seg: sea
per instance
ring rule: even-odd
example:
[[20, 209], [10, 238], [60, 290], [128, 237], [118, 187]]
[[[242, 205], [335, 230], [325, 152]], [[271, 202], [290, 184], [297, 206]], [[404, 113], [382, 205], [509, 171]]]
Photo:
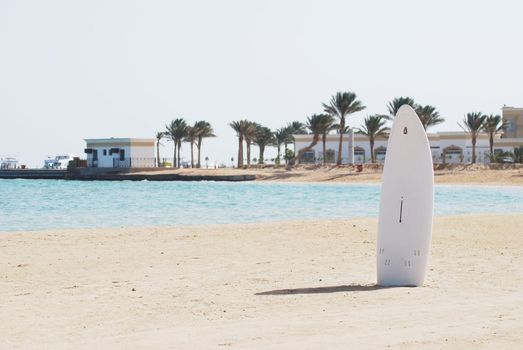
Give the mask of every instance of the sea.
[[[380, 184], [320, 184], [314, 183], [204, 182], [100, 181], [32, 180], [0, 180], [0, 232], [54, 229], [180, 226], [190, 225], [242, 223], [293, 220], [352, 218], [357, 217], [374, 217], [378, 215], [380, 191]], [[523, 187], [436, 185], [435, 190], [435, 215], [453, 215], [477, 213], [523, 213]]]

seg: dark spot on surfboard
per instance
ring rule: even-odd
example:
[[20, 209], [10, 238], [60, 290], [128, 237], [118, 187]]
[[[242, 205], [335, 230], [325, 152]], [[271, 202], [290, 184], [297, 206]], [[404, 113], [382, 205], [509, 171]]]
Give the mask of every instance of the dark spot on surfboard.
[[408, 128], [406, 127], [404, 127], [403, 132], [403, 134], [407, 134], [408, 132]]

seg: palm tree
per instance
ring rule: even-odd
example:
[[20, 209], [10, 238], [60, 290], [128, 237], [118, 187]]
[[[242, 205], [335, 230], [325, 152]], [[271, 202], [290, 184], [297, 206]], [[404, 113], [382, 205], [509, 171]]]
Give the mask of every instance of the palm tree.
[[289, 122], [288, 127], [292, 130], [292, 134], [301, 134], [299, 135], [307, 134], [307, 126], [303, 123], [299, 121], [294, 121], [290, 123]]
[[156, 144], [157, 162], [157, 167], [159, 167], [161, 166], [160, 159], [160, 152], [159, 147], [161, 143], [161, 141], [166, 135], [166, 133], [164, 132], [157, 132], [156, 135]]
[[204, 138], [215, 137], [214, 131], [210, 123], [205, 121], [197, 121], [194, 126], [197, 130], [197, 148], [198, 152], [197, 167], [200, 168], [201, 166], [201, 149], [202, 143]]
[[477, 137], [479, 133], [482, 129], [484, 123], [487, 116], [479, 112], [471, 112], [467, 113], [463, 120], [463, 124], [457, 123], [466, 132], [470, 133], [471, 137], [472, 145], [472, 163], [474, 164], [476, 161], [476, 145]]
[[165, 130], [166, 137], [173, 142], [173, 162], [172, 167], [176, 167], [177, 165], [176, 159], [177, 157], [177, 146], [176, 131], [178, 120], [179, 119], [177, 119], [175, 124], [175, 120], [171, 121], [170, 124], [166, 124], [165, 129], [166, 127], [166, 132]]
[[337, 165], [341, 165], [342, 161], [343, 131], [345, 127], [345, 121], [346, 116], [356, 112], [364, 110], [366, 108], [357, 98], [356, 94], [352, 92], [338, 92], [333, 96], [331, 98], [330, 104], [323, 103], [324, 111], [329, 114], [339, 119], [339, 128], [340, 132]]
[[374, 146], [376, 137], [381, 136], [385, 136], [390, 129], [387, 127], [385, 127], [386, 122], [388, 119], [388, 115], [383, 115], [375, 114], [365, 118], [361, 128], [356, 133], [367, 136], [369, 139], [371, 158], [371, 162], [375, 164], [376, 158], [375, 160]]
[[259, 146], [259, 156], [258, 163], [263, 165], [264, 161], [264, 151], [266, 146], [275, 144], [275, 138], [273, 132], [269, 128], [262, 126], [258, 125], [254, 138], [253, 137], [253, 142]]
[[187, 125], [186, 121], [182, 118], [178, 118], [170, 122], [170, 124], [166, 125], [166, 134], [168, 135], [169, 139], [173, 141], [174, 145], [173, 163], [173, 167], [180, 167], [180, 162], [181, 146], [182, 140], [186, 137], [187, 129]]
[[350, 128], [349, 126], [345, 126], [342, 131], [341, 129], [340, 131], [340, 126], [339, 124], [335, 124], [334, 123], [333, 128], [336, 132], [336, 134], [348, 134], [350, 130]]
[[489, 135], [489, 139], [490, 153], [491, 159], [494, 155], [493, 149], [494, 139], [494, 135], [499, 132], [503, 130], [505, 126], [502, 120], [502, 117], [498, 115], [494, 115], [490, 114], [490, 115], [486, 117], [483, 126], [483, 131], [487, 132]]
[[238, 168], [242, 168], [243, 166], [243, 145], [244, 135], [250, 124], [250, 122], [246, 120], [242, 120], [238, 121], [234, 121], [228, 124], [237, 133], [239, 146], [238, 149]]
[[274, 133], [274, 142], [277, 148], [277, 157], [278, 163], [281, 159], [281, 145], [284, 144], [289, 137], [288, 129], [284, 127], [277, 129]]
[[313, 115], [308, 117], [307, 121], [306, 126], [309, 129], [313, 136], [313, 139], [310, 145], [299, 150], [297, 155], [293, 158], [293, 163], [299, 162], [304, 153], [311, 150], [319, 141], [321, 135], [323, 131], [324, 119], [324, 115]]
[[307, 130], [305, 124], [299, 121], [295, 121], [288, 123], [286, 127], [285, 127], [287, 135], [287, 137], [284, 143], [285, 147], [285, 154], [287, 154], [288, 149], [288, 145], [294, 143], [294, 136], [292, 135], [300, 135], [307, 134]]
[[256, 135], [257, 130], [259, 126], [260, 125], [255, 122], [247, 121], [248, 125], [244, 133], [244, 136], [246, 145], [247, 161], [247, 165], [250, 166], [251, 160], [251, 146]]
[[425, 130], [429, 127], [439, 124], [446, 120], [440, 116], [439, 113], [434, 106], [426, 105], [427, 106], [416, 105], [415, 109], [418, 116]]
[[323, 164], [326, 164], [326, 142], [327, 134], [336, 127], [336, 124], [334, 123], [335, 119], [329, 114], [322, 114], [318, 115], [321, 116], [319, 123], [319, 127], [322, 135], [322, 144], [323, 160]]
[[194, 145], [198, 137], [198, 129], [196, 128], [196, 124], [193, 126], [188, 126], [187, 128], [187, 132], [185, 137], [184, 140], [185, 141], [190, 143], [191, 153], [191, 168], [194, 168]]
[[415, 110], [417, 106], [413, 98], [409, 97], [398, 97], [400, 98], [395, 98], [387, 104], [387, 107], [390, 115], [386, 117], [388, 118], [386, 119], [393, 119], [401, 106], [405, 104], [410, 105]]

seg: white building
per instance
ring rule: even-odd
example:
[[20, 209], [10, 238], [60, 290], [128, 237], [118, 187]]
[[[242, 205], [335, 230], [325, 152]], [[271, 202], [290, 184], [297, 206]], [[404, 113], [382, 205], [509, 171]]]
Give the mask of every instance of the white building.
[[18, 166], [18, 161], [16, 158], [12, 157], [7, 157], [3, 158], [0, 158], [0, 169], [16, 169]]
[[[470, 163], [472, 159], [472, 144], [470, 134], [462, 131], [448, 132], [427, 133], [430, 144], [434, 163]], [[523, 108], [503, 107], [503, 119], [507, 126], [506, 132], [494, 136], [494, 152], [512, 152], [515, 147], [523, 146]], [[367, 136], [354, 134], [354, 163], [371, 163], [370, 145]], [[490, 148], [488, 134], [480, 133], [477, 138], [476, 149], [476, 162], [481, 163], [487, 163], [491, 160], [488, 155]], [[326, 140], [326, 159], [328, 163], [336, 163], [338, 151], [339, 135], [335, 134], [329, 134]], [[317, 145], [310, 151], [305, 153], [300, 162], [305, 163], [322, 163], [324, 158], [323, 151], [323, 145], [321, 138]], [[380, 137], [375, 140], [374, 150], [377, 162], [382, 163], [385, 157], [388, 139], [384, 137]], [[308, 146], [312, 140], [312, 135], [294, 135], [296, 152]], [[343, 135], [342, 156], [342, 163], [347, 165], [349, 157], [349, 135]]]
[[88, 167], [111, 168], [131, 168], [154, 167], [156, 163], [155, 154], [155, 144], [156, 140], [153, 138], [142, 139], [134, 138], [109, 138], [107, 139], [85, 139], [86, 145], [85, 152], [87, 156], [87, 161]]

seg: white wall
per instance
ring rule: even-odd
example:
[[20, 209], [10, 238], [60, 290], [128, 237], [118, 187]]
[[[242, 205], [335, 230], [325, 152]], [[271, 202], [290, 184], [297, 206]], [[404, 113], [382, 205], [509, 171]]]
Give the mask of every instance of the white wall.
[[[108, 143], [107, 145], [93, 147], [89, 146], [87, 147], [98, 151], [98, 167], [105, 168], [112, 168], [114, 165], [114, 159], [119, 160], [121, 155], [117, 153], [110, 155], [108, 151], [112, 148], [118, 148], [124, 151], [125, 162], [129, 162], [131, 158], [130, 165], [132, 167], [151, 167], [155, 166], [155, 146], [122, 146], [120, 145], [116, 146]], [[92, 162], [93, 154], [87, 154], [88, 161]], [[106, 155], [104, 155], [104, 150], [106, 151]]]
[[[470, 163], [472, 159], [472, 143], [470, 137], [464, 137], [460, 134], [455, 137], [444, 137], [443, 139], [432, 137], [429, 140], [434, 163], [443, 163], [442, 156], [444, 149], [450, 146], [456, 146], [461, 148], [463, 152], [463, 157], [456, 154], [448, 154], [445, 163]], [[478, 163], [488, 163], [489, 141], [484, 135], [481, 135], [476, 144], [476, 154]], [[354, 136], [360, 140], [355, 139], [354, 148], [358, 147], [364, 149], [365, 153], [365, 162], [370, 164], [371, 158], [370, 145], [368, 139], [361, 140], [361, 136]], [[338, 145], [338, 139], [334, 140], [334, 135], [329, 135], [329, 139], [326, 144], [326, 150], [331, 149], [335, 150], [337, 155]], [[315, 152], [316, 162], [320, 163], [323, 156], [322, 143], [321, 140], [313, 149]], [[307, 147], [312, 139], [312, 135], [306, 140], [296, 140], [295, 147], [296, 152], [303, 148]], [[348, 158], [348, 139], [344, 136], [342, 159], [342, 163], [346, 165]], [[387, 147], [387, 140], [376, 140], [374, 147], [375, 151], [381, 147]], [[377, 154], [376, 161], [380, 163], [384, 162], [385, 155]], [[363, 157], [355, 154], [355, 162], [359, 163], [363, 161]], [[512, 151], [512, 147], [494, 147], [494, 149], [502, 149], [505, 151]], [[301, 135], [300, 138], [305, 138]]]

